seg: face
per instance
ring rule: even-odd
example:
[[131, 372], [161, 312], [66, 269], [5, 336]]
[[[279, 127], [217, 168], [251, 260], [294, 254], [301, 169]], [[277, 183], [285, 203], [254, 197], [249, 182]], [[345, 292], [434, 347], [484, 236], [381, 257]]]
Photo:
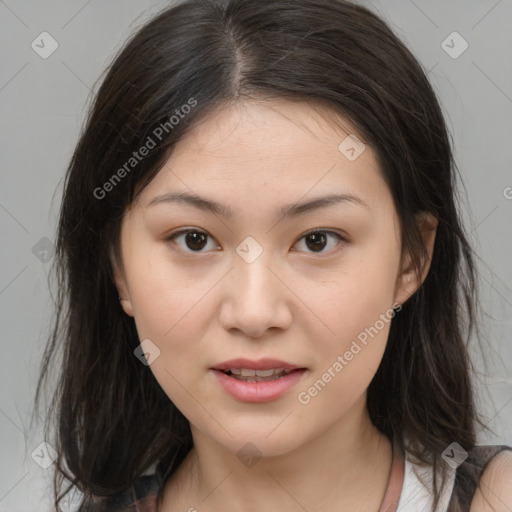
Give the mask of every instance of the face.
[[[116, 282], [125, 312], [134, 317], [139, 335], [150, 355], [150, 369], [166, 394], [190, 421], [192, 428], [235, 453], [250, 440], [265, 455], [285, 454], [339, 425], [362, 400], [382, 357], [395, 305], [403, 303], [417, 287], [409, 268], [400, 269], [400, 228], [392, 197], [380, 173], [373, 149], [346, 138], [357, 131], [345, 120], [342, 128], [320, 109], [297, 103], [275, 101], [271, 103], [249, 102], [215, 112], [180, 141], [164, 167], [124, 215], [121, 232], [121, 262], [114, 263]], [[252, 374], [255, 369], [264, 370], [240, 380], [236, 373]], [[336, 194], [337, 201], [316, 201]], [[235, 368], [231, 376], [220, 370]], [[185, 199], [190, 195], [204, 199]]]

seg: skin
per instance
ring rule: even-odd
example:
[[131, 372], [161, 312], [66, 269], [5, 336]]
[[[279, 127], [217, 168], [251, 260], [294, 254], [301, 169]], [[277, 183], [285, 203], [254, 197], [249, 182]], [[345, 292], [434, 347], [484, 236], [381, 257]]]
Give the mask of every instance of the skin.
[[[366, 328], [370, 327], [395, 304], [403, 304], [418, 288], [428, 272], [430, 257], [418, 277], [406, 256], [401, 264], [400, 228], [393, 200], [379, 170], [376, 155], [370, 145], [352, 162], [337, 147], [355, 128], [345, 119], [340, 127], [324, 109], [307, 104], [273, 100], [244, 102], [216, 111], [180, 140], [166, 164], [125, 214], [120, 235], [121, 261], [113, 261], [115, 279], [125, 313], [134, 317], [141, 341], [149, 338], [161, 351], [150, 367], [162, 389], [190, 421], [195, 448], [166, 484], [159, 511], [184, 510], [217, 511], [229, 509], [247, 511], [274, 510], [291, 511], [378, 510], [386, 489], [391, 461], [391, 442], [372, 425], [366, 407], [366, 390], [382, 358], [389, 331], [389, 321], [306, 406], [298, 401], [298, 392], [307, 391]], [[209, 367], [237, 356], [251, 359], [276, 358], [307, 368], [299, 383], [280, 398], [266, 403], [244, 403], [223, 392]], [[235, 215], [229, 219], [176, 202], [148, 206], [154, 197], [173, 191], [193, 192], [231, 207]], [[277, 212], [282, 205], [338, 192], [358, 196], [367, 206], [347, 202], [308, 212], [297, 217], [280, 219]], [[186, 244], [185, 234], [170, 242], [166, 237], [184, 227], [209, 234], [199, 253]], [[253, 237], [264, 252], [249, 264], [235, 250], [247, 236]], [[418, 220], [429, 256], [433, 252], [436, 220], [427, 215]], [[246, 467], [236, 454], [248, 441], [256, 446], [262, 457], [253, 467]], [[348, 239], [346, 243], [327, 233], [325, 246], [315, 246], [304, 234], [316, 228], [337, 232]]]
[[476, 491], [471, 505], [470, 512], [510, 512], [512, 509], [512, 451], [503, 451], [493, 458], [484, 472], [481, 478], [479, 487]]

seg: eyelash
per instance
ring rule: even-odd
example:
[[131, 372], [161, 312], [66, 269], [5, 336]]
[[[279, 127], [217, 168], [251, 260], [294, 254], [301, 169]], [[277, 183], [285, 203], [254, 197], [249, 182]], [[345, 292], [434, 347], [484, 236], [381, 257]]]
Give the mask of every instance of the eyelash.
[[[311, 235], [320, 233], [335, 236], [338, 240], [338, 244], [344, 244], [348, 243], [348, 239], [336, 232], [326, 229], [321, 229], [317, 228], [308, 232], [301, 236], [296, 243], [305, 238]], [[206, 235], [208, 238], [213, 239], [207, 232], [197, 229], [183, 229], [176, 232], [172, 233], [164, 239], [168, 242], [171, 242], [175, 244], [174, 240], [181, 235], [189, 233], [200, 233]], [[337, 252], [341, 248], [335, 249], [326, 252], [322, 252], [306, 251], [310, 254], [322, 255]], [[200, 254], [205, 251], [198, 251], [184, 250], [179, 248], [180, 251], [189, 254]]]

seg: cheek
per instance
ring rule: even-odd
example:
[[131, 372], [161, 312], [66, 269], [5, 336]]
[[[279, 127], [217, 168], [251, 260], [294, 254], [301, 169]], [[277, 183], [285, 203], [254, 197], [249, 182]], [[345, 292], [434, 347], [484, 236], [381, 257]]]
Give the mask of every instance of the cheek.
[[379, 284], [374, 281], [372, 272], [356, 273], [344, 276], [342, 286], [331, 289], [323, 305], [324, 317], [335, 334], [318, 336], [315, 343], [316, 363], [309, 378], [297, 392], [297, 402], [304, 407], [302, 421], [309, 421], [313, 418], [322, 418], [322, 422], [326, 425], [336, 421], [348, 411], [360, 397], [364, 395], [379, 366], [386, 347], [390, 326], [395, 314], [392, 308], [392, 281], [381, 280]]
[[[330, 309], [331, 314], [330, 325], [335, 334], [323, 337], [323, 342], [316, 345], [319, 357], [319, 364], [314, 373], [316, 377], [323, 375], [322, 379], [327, 382], [336, 381], [335, 387], [343, 388], [343, 395], [362, 392], [366, 388], [378, 367], [386, 346], [390, 324], [394, 315], [391, 303], [391, 294], [385, 290], [376, 290], [372, 287], [372, 293], [363, 294], [360, 287], [354, 290], [358, 293], [351, 294], [347, 286], [344, 292], [331, 302]], [[332, 378], [335, 373], [337, 378]]]
[[391, 322], [395, 315], [393, 309], [395, 284], [399, 259], [398, 247], [385, 246], [384, 237], [379, 242], [360, 250], [352, 252], [344, 261], [344, 268], [333, 273], [330, 279], [325, 279], [317, 296], [321, 299], [311, 308], [321, 312], [319, 316], [327, 327], [323, 336], [316, 336], [315, 350], [318, 355], [317, 362], [308, 384], [314, 386], [310, 393], [303, 389], [311, 398], [322, 390], [323, 397], [317, 401], [325, 404], [334, 399], [343, 409], [342, 401], [347, 406], [364, 392], [378, 368], [386, 346]]
[[329, 335], [323, 337], [327, 344], [337, 350], [341, 350], [349, 345], [351, 341], [376, 324], [379, 331], [387, 331], [382, 327], [381, 315], [389, 314], [393, 304], [396, 275], [396, 258], [387, 258], [375, 253], [369, 253], [363, 258], [354, 256], [353, 261], [347, 261], [343, 271], [339, 271], [325, 284], [316, 292], [319, 299], [313, 307], [320, 312], [320, 317], [328, 328]]
[[[127, 263], [127, 267], [130, 277], [130, 292], [136, 324], [141, 336], [158, 339], [165, 343], [172, 338], [174, 343], [179, 343], [180, 338], [184, 342], [191, 337], [187, 329], [198, 330], [198, 319], [205, 318], [201, 313], [203, 300], [215, 283], [213, 276], [199, 275], [177, 266], [166, 253], [165, 246], [152, 245], [148, 245], [145, 251], [133, 251]], [[193, 317], [194, 321], [189, 321]]]
[[203, 278], [199, 279], [191, 274], [177, 271], [177, 267], [170, 264], [164, 254], [155, 249], [153, 253], [149, 251], [132, 251], [130, 259], [130, 293], [134, 310], [135, 323], [140, 340], [149, 339], [160, 351], [150, 366], [150, 370], [166, 394], [187, 418], [200, 420], [201, 416], [196, 403], [190, 397], [198, 395], [196, 386], [200, 389], [201, 383], [195, 379], [204, 358], [204, 347], [202, 343], [208, 317], [205, 307], [207, 306], [208, 291], [214, 285]]

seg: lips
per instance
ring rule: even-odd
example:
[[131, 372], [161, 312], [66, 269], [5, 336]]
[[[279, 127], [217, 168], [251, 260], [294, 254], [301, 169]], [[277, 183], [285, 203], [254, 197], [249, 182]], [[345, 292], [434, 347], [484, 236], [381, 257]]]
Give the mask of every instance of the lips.
[[224, 390], [234, 398], [247, 402], [264, 402], [276, 399], [281, 396], [298, 382], [306, 369], [297, 365], [274, 359], [265, 358], [257, 361], [253, 361], [245, 359], [236, 359], [224, 362], [214, 366], [211, 369]]

